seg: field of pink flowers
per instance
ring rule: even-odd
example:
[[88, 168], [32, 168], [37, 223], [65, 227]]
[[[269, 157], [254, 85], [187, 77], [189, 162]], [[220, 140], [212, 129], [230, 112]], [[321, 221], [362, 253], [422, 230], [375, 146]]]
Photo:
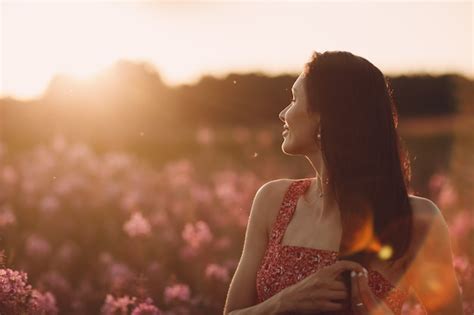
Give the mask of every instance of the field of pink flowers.
[[[131, 314], [135, 315], [168, 314], [221, 314], [229, 284], [239, 259], [250, 208], [255, 192], [269, 178], [269, 174], [281, 174], [281, 167], [264, 159], [256, 159], [253, 170], [243, 171], [231, 165], [219, 168], [189, 159], [176, 160], [157, 169], [129, 154], [110, 152], [99, 154], [82, 144], [71, 144], [58, 137], [50, 143], [13, 157], [8, 152], [8, 148], [0, 146], [0, 248], [2, 253], [0, 271], [0, 314]], [[456, 193], [447, 176], [434, 173], [430, 182], [430, 188], [440, 209], [451, 209], [447, 218], [452, 238], [455, 267], [463, 294], [465, 314], [474, 314], [474, 270], [473, 251], [469, 246], [474, 238], [474, 220], [471, 209], [456, 209]], [[422, 308], [413, 300], [409, 300], [404, 307], [404, 314], [423, 314]], [[208, 141], [209, 135], [200, 133], [201, 141]]]

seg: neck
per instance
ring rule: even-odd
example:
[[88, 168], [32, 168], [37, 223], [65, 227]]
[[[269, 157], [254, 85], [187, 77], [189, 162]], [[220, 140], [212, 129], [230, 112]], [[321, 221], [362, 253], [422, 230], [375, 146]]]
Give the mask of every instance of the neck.
[[338, 208], [336, 199], [333, 193], [330, 188], [330, 178], [328, 179], [326, 175], [326, 170], [321, 160], [320, 155], [313, 157], [308, 157], [309, 160], [314, 169], [316, 174], [306, 192], [304, 195], [305, 201], [312, 207], [316, 207], [317, 204], [319, 204], [320, 219], [325, 218], [338, 213]]
[[[324, 184], [317, 175], [314, 179], [313, 177], [311, 184], [304, 195], [305, 202], [318, 213], [318, 221], [323, 220], [333, 216], [333, 215], [338, 214], [338, 210], [337, 203], [330, 191], [327, 187], [328, 185]], [[322, 196], [319, 195], [322, 193]]]

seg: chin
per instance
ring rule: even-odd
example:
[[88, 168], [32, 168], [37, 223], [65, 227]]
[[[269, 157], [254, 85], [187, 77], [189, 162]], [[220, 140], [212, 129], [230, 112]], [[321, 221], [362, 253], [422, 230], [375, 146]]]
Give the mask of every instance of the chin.
[[288, 155], [297, 155], [302, 154], [295, 147], [288, 143], [287, 144], [287, 140], [284, 140], [284, 141], [281, 147], [283, 153], [287, 154]]
[[309, 150], [308, 151], [308, 147], [304, 146], [302, 147], [291, 143], [288, 139], [284, 139], [283, 144], [282, 142], [281, 148], [282, 152], [286, 154], [287, 155], [296, 156], [303, 155], [307, 155]]

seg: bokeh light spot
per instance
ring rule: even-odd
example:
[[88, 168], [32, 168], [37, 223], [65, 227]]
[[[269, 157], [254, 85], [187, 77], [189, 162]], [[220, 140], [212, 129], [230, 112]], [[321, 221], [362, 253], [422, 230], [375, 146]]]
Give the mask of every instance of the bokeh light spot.
[[392, 255], [393, 254], [393, 250], [391, 246], [387, 245], [383, 245], [380, 250], [379, 249], [378, 255], [380, 259], [385, 260], [389, 259]]

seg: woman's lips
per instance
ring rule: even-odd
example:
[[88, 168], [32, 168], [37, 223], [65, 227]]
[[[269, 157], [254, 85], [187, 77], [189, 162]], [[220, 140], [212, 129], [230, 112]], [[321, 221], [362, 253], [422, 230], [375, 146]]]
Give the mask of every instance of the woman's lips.
[[287, 129], [286, 129], [282, 132], [282, 136], [286, 136], [288, 134], [289, 130]]

